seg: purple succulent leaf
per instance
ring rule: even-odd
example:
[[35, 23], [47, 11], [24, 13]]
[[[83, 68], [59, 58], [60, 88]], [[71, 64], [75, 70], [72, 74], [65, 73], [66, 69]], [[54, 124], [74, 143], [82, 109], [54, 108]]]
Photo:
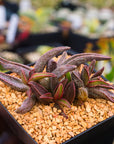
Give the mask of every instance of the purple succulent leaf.
[[72, 81], [70, 82], [69, 82], [65, 88], [64, 92], [64, 96], [63, 97], [68, 100], [70, 104], [72, 104], [75, 98], [76, 92], [75, 85], [73, 81]]
[[57, 77], [58, 78], [59, 78], [63, 76], [68, 72], [72, 71], [77, 68], [75, 67], [77, 66], [71, 65], [62, 65], [58, 67], [53, 71], [51, 72], [54, 73]]
[[33, 70], [30, 70], [29, 75], [29, 79], [31, 76], [32, 75], [35, 73], [35, 69], [31, 69]]
[[72, 75], [72, 78], [74, 82], [75, 82], [78, 87], [83, 87], [84, 85], [84, 84], [80, 77], [81, 77], [78, 71], [76, 70], [74, 71], [73, 71], [71, 75]]
[[57, 63], [57, 66], [59, 66], [65, 61], [67, 56], [67, 52], [66, 51], [64, 52], [63, 53], [59, 59]]
[[87, 87], [102, 87], [112, 89], [114, 89], [114, 87], [108, 83], [102, 80], [91, 80], [93, 81], [89, 81], [87, 85]]
[[92, 74], [95, 67], [96, 60], [94, 60], [90, 63], [89, 68], [89, 76]]
[[12, 71], [13, 72], [14, 72], [20, 75], [21, 73], [21, 69], [23, 69], [24, 70], [27, 77], [29, 76], [29, 72], [33, 69], [32, 68], [26, 65], [25, 65], [18, 63], [6, 60], [0, 57], [0, 63], [3, 67], [4, 68]]
[[50, 77], [49, 80], [49, 85], [52, 92], [54, 91], [56, 87], [59, 83], [58, 78], [56, 77], [52, 77], [54, 78]]
[[64, 79], [64, 80], [60, 82], [62, 83], [64, 88], [65, 88], [68, 82], [68, 79]]
[[102, 98], [107, 100], [111, 100], [109, 101], [114, 102], [114, 93], [108, 90], [101, 88], [89, 88], [88, 91], [89, 93], [89, 97], [96, 98]]
[[58, 104], [66, 107], [71, 108], [71, 104], [68, 102], [69, 101], [64, 98], [62, 98], [56, 101], [57, 103]]
[[30, 97], [29, 97], [26, 99], [24, 101], [21, 106], [17, 109], [16, 108], [15, 112], [23, 114], [31, 110], [35, 104], [36, 103], [36, 99], [32, 96]]
[[56, 77], [56, 75], [52, 73], [42, 72], [40, 73], [36, 73], [32, 74], [29, 80], [30, 81], [35, 81], [48, 77]]
[[27, 84], [28, 81], [25, 73], [24, 69], [21, 69], [21, 74], [20, 74], [22, 82], [25, 84]]
[[58, 86], [54, 95], [54, 100], [58, 100], [62, 98], [63, 96], [64, 88], [62, 83], [61, 82]]
[[32, 96], [32, 89], [30, 87], [26, 92], [27, 96], [30, 97]]
[[57, 62], [52, 59], [50, 61], [49, 59], [46, 69], [47, 72], [51, 72], [55, 69], [57, 68]]
[[89, 73], [88, 66], [85, 65], [82, 70], [81, 74], [81, 78], [83, 81], [84, 85], [88, 85], [87, 84], [89, 80]]
[[104, 70], [104, 67], [102, 68], [98, 71], [93, 74], [91, 78], [91, 79], [96, 77], [101, 76]]
[[46, 93], [44, 94], [39, 97], [39, 99], [52, 100], [53, 100], [52, 94], [50, 93]]
[[39, 99], [39, 96], [44, 95], [42, 94], [48, 93], [47, 89], [46, 89], [41, 85], [36, 82], [32, 81], [31, 80], [28, 84], [31, 88], [32, 90], [35, 94], [38, 99]]
[[5, 83], [5, 84], [18, 91], [27, 91], [29, 88], [29, 86], [25, 85], [22, 81], [21, 79], [17, 78], [7, 74], [3, 73], [0, 72], [0, 80]]
[[100, 54], [94, 53], [90, 54], [85, 54], [81, 56], [76, 57], [78, 56], [75, 57], [75, 56], [70, 60], [67, 59], [64, 63], [65, 64], [67, 64], [79, 66], [81, 64], [83, 64], [89, 61], [91, 61], [95, 59], [96, 61], [107, 60], [111, 59], [111, 57], [105, 56]]
[[42, 72], [43, 71], [46, 64], [47, 64], [49, 60], [58, 54], [62, 52], [70, 49], [70, 47], [56, 47], [58, 48], [54, 48], [43, 55], [38, 59], [35, 65], [35, 72]]

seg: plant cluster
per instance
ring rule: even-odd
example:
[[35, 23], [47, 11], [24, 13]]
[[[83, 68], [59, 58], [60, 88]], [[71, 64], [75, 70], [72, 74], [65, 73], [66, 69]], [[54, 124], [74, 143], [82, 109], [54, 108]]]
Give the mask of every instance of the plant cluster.
[[[28, 97], [24, 101], [20, 107], [15, 111], [18, 113], [25, 113], [29, 111], [30, 111], [37, 101], [47, 104], [51, 102], [54, 102], [56, 106], [57, 106], [61, 109], [64, 116], [66, 116], [63, 111], [62, 108], [64, 106], [70, 108], [72, 103], [77, 99], [84, 101], [89, 97], [95, 97], [104, 98], [114, 102], [114, 93], [109, 90], [110, 89], [114, 89], [114, 85], [109, 84], [109, 83], [104, 81], [100, 76], [105, 68], [103, 68], [93, 74], [93, 72], [96, 60], [98, 61], [103, 60], [108, 60], [111, 58], [110, 57], [99, 54], [93, 53], [86, 53], [76, 54], [69, 57], [67, 57], [67, 52], [65, 52], [71, 48], [68, 47], [57, 47], [47, 52], [39, 58], [36, 62], [34, 66], [34, 68], [21, 64], [14, 62], [8, 61], [0, 57], [0, 64], [6, 69], [10, 70], [15, 73], [17, 73], [20, 77], [21, 78], [14, 77], [8, 74], [7, 74], [0, 72], [0, 80], [4, 82], [5, 84], [18, 91], [25, 91]], [[61, 57], [56, 61], [52, 58], [54, 57], [60, 53], [62, 53]], [[82, 71], [81, 72], [77, 69], [82, 64], [84, 64]], [[84, 65], [88, 61], [92, 61], [90, 65]]]

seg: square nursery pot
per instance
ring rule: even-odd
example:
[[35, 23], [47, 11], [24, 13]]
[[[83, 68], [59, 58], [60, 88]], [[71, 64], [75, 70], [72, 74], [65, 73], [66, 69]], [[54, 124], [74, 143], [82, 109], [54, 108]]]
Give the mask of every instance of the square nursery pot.
[[[112, 143], [114, 139], [114, 115], [100, 122], [88, 129], [80, 133], [66, 141], [61, 144], [112, 144]], [[24, 144], [37, 144], [37, 143], [27, 132], [16, 120], [11, 114], [4, 106], [0, 101], [0, 115], [4, 120], [8, 127], [14, 135], [15, 136]], [[106, 79], [102, 76], [102, 78]]]
[[[77, 135], [63, 143], [64, 144], [112, 144], [112, 142], [114, 138], [114, 116], [111, 116], [111, 117], [95, 125], [83, 132]], [[14, 118], [2, 104], [0, 102], [0, 114], [10, 129], [16, 137], [25, 144], [37, 144], [33, 138], [28, 134]]]

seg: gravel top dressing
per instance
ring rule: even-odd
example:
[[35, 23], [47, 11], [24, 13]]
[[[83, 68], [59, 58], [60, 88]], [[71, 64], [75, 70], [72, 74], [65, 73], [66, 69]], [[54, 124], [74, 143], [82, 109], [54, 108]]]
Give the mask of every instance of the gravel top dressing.
[[[66, 107], [63, 108], [64, 112], [67, 114], [68, 118], [69, 119], [67, 119], [61, 115], [60, 116], [61, 110], [56, 108], [53, 103], [48, 104], [50, 105], [44, 105], [40, 103], [38, 103], [33, 107], [31, 111], [24, 114], [19, 114], [15, 112], [16, 109], [21, 106], [22, 103], [26, 98], [27, 97], [25, 92], [19, 92], [10, 88], [0, 81], [0, 101], [7, 109], [13, 116], [18, 122], [31, 136], [38, 144], [60, 144], [80, 133], [91, 127], [96, 124], [114, 115], [114, 103], [111, 102], [103, 99], [96, 99], [88, 98], [86, 102], [84, 102], [81, 106], [77, 106], [77, 103], [72, 104], [70, 109]], [[16, 76], [16, 74], [12, 72], [11, 76], [12, 75]]]

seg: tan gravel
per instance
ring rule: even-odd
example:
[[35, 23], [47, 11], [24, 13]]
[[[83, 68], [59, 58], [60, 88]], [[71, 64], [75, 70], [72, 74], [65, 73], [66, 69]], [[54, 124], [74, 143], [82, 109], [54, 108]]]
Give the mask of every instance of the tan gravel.
[[89, 98], [84, 104], [80, 106], [76, 106], [75, 104], [71, 106], [71, 110], [65, 107], [64, 108], [65, 113], [68, 115], [68, 119], [67, 119], [59, 114], [62, 111], [55, 108], [53, 103], [50, 103], [50, 105], [45, 105], [38, 103], [35, 105], [31, 111], [26, 113], [27, 114], [19, 114], [15, 113], [15, 111], [22, 103], [26, 97], [26, 93], [19, 92], [12, 89], [4, 84], [4, 83], [0, 82], [0, 101], [8, 110], [14, 117], [22, 126], [31, 136], [38, 144], [60, 144], [80, 133], [91, 127], [96, 124], [108, 118], [113, 115], [114, 115], [114, 103], [107, 101], [103, 99], [96, 99]]

